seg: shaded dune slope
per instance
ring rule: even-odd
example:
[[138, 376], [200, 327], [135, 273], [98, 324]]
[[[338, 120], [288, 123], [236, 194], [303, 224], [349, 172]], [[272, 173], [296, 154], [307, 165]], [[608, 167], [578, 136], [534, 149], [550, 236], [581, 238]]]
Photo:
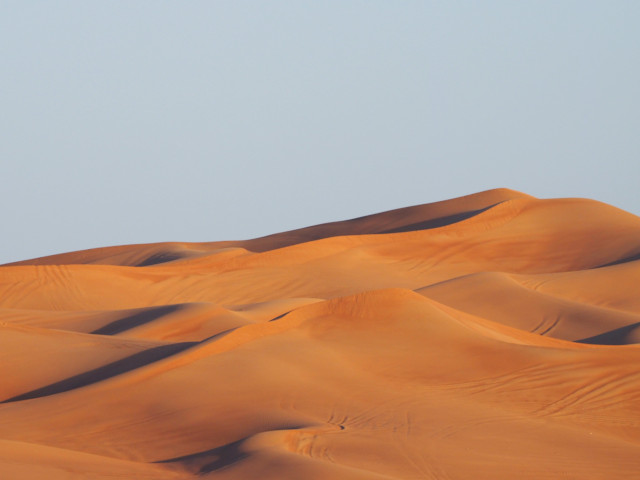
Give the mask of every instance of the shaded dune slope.
[[185, 243], [122, 246], [63, 254], [0, 267], [0, 468], [0, 478], [70, 478], [371, 479], [632, 478], [640, 469], [640, 259], [640, 219], [608, 205], [585, 199], [540, 200], [505, 188], [454, 199], [239, 242]]

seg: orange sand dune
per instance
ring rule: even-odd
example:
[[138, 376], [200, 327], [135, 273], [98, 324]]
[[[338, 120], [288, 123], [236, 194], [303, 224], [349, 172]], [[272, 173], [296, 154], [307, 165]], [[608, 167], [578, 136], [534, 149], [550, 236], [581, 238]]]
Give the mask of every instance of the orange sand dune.
[[635, 478], [640, 466], [640, 218], [599, 202], [581, 199], [540, 200], [505, 188], [454, 199], [243, 241], [204, 243], [166, 243], [103, 248], [52, 256], [0, 266], [0, 479], [212, 478], [231, 479], [385, 479]]
[[[538, 290], [530, 289], [503, 273], [483, 273], [485, 272], [461, 277], [429, 286], [416, 291], [427, 297], [473, 314], [527, 331], [562, 339], [592, 343], [599, 343], [597, 336], [618, 329], [640, 325], [640, 313], [635, 314], [615, 309], [595, 306], [544, 293]], [[640, 343], [640, 339], [620, 338], [620, 342], [603, 341], [603, 343]]]

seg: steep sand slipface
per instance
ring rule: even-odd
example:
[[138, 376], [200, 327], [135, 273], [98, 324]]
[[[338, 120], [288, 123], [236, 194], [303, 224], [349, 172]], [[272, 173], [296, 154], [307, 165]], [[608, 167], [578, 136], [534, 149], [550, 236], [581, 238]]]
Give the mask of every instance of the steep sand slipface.
[[501, 188], [451, 200], [302, 229], [248, 241], [135, 245], [68, 253], [0, 267], [0, 401], [0, 478], [103, 479], [121, 478], [322, 479], [390, 479], [633, 478], [640, 469], [640, 218], [601, 203], [582, 199], [542, 200]]

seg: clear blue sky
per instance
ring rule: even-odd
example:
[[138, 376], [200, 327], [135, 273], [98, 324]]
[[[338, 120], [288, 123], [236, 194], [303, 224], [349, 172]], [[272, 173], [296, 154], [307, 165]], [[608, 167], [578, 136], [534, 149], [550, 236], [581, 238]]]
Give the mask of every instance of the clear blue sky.
[[4, 1], [0, 4], [0, 180], [0, 263], [84, 248], [128, 243], [239, 239], [416, 204], [440, 200], [504, 185], [540, 197], [591, 197], [640, 215], [640, 1], [491, 1], [487, 2], [369, 1]]

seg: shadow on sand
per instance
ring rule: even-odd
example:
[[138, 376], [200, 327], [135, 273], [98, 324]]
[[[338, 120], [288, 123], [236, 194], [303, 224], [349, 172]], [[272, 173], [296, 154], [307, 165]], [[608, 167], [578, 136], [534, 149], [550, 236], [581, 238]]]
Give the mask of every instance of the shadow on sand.
[[494, 207], [496, 205], [493, 205], [477, 210], [463, 212], [447, 216], [432, 219], [407, 225], [400, 227], [380, 232], [381, 234], [396, 233], [432, 229], [454, 224], [475, 216], [488, 210]]
[[631, 341], [631, 335], [637, 331], [640, 332], [640, 322], [622, 327], [597, 335], [580, 340], [577, 340], [576, 343], [607, 345], [619, 345], [636, 344], [636, 341]]
[[184, 342], [179, 343], [154, 347], [95, 369], [91, 370], [31, 391], [13, 397], [5, 400], [0, 403], [7, 403], [42, 397], [60, 393], [92, 384], [127, 372], [144, 366], [183, 351], [199, 342]]
[[185, 308], [185, 304], [179, 304], [175, 305], [170, 305], [148, 308], [123, 318], [110, 323], [91, 332], [91, 334], [108, 335], [114, 335], [122, 332], [145, 324], [153, 321], [161, 317], [175, 312]]
[[242, 451], [241, 444], [250, 437], [246, 437], [237, 441], [212, 449], [184, 456], [153, 462], [160, 464], [170, 464], [172, 463], [179, 464], [191, 472], [201, 475], [225, 468], [248, 457], [248, 454]]
[[150, 256], [141, 262], [135, 265], [137, 267], [142, 267], [155, 265], [165, 263], [184, 258], [184, 254], [179, 253], [175, 252], [167, 251], [154, 254]]
[[605, 264], [594, 267], [596, 268], [602, 268], [617, 265], [631, 262], [635, 261], [640, 260], [640, 253], [633, 255]]

